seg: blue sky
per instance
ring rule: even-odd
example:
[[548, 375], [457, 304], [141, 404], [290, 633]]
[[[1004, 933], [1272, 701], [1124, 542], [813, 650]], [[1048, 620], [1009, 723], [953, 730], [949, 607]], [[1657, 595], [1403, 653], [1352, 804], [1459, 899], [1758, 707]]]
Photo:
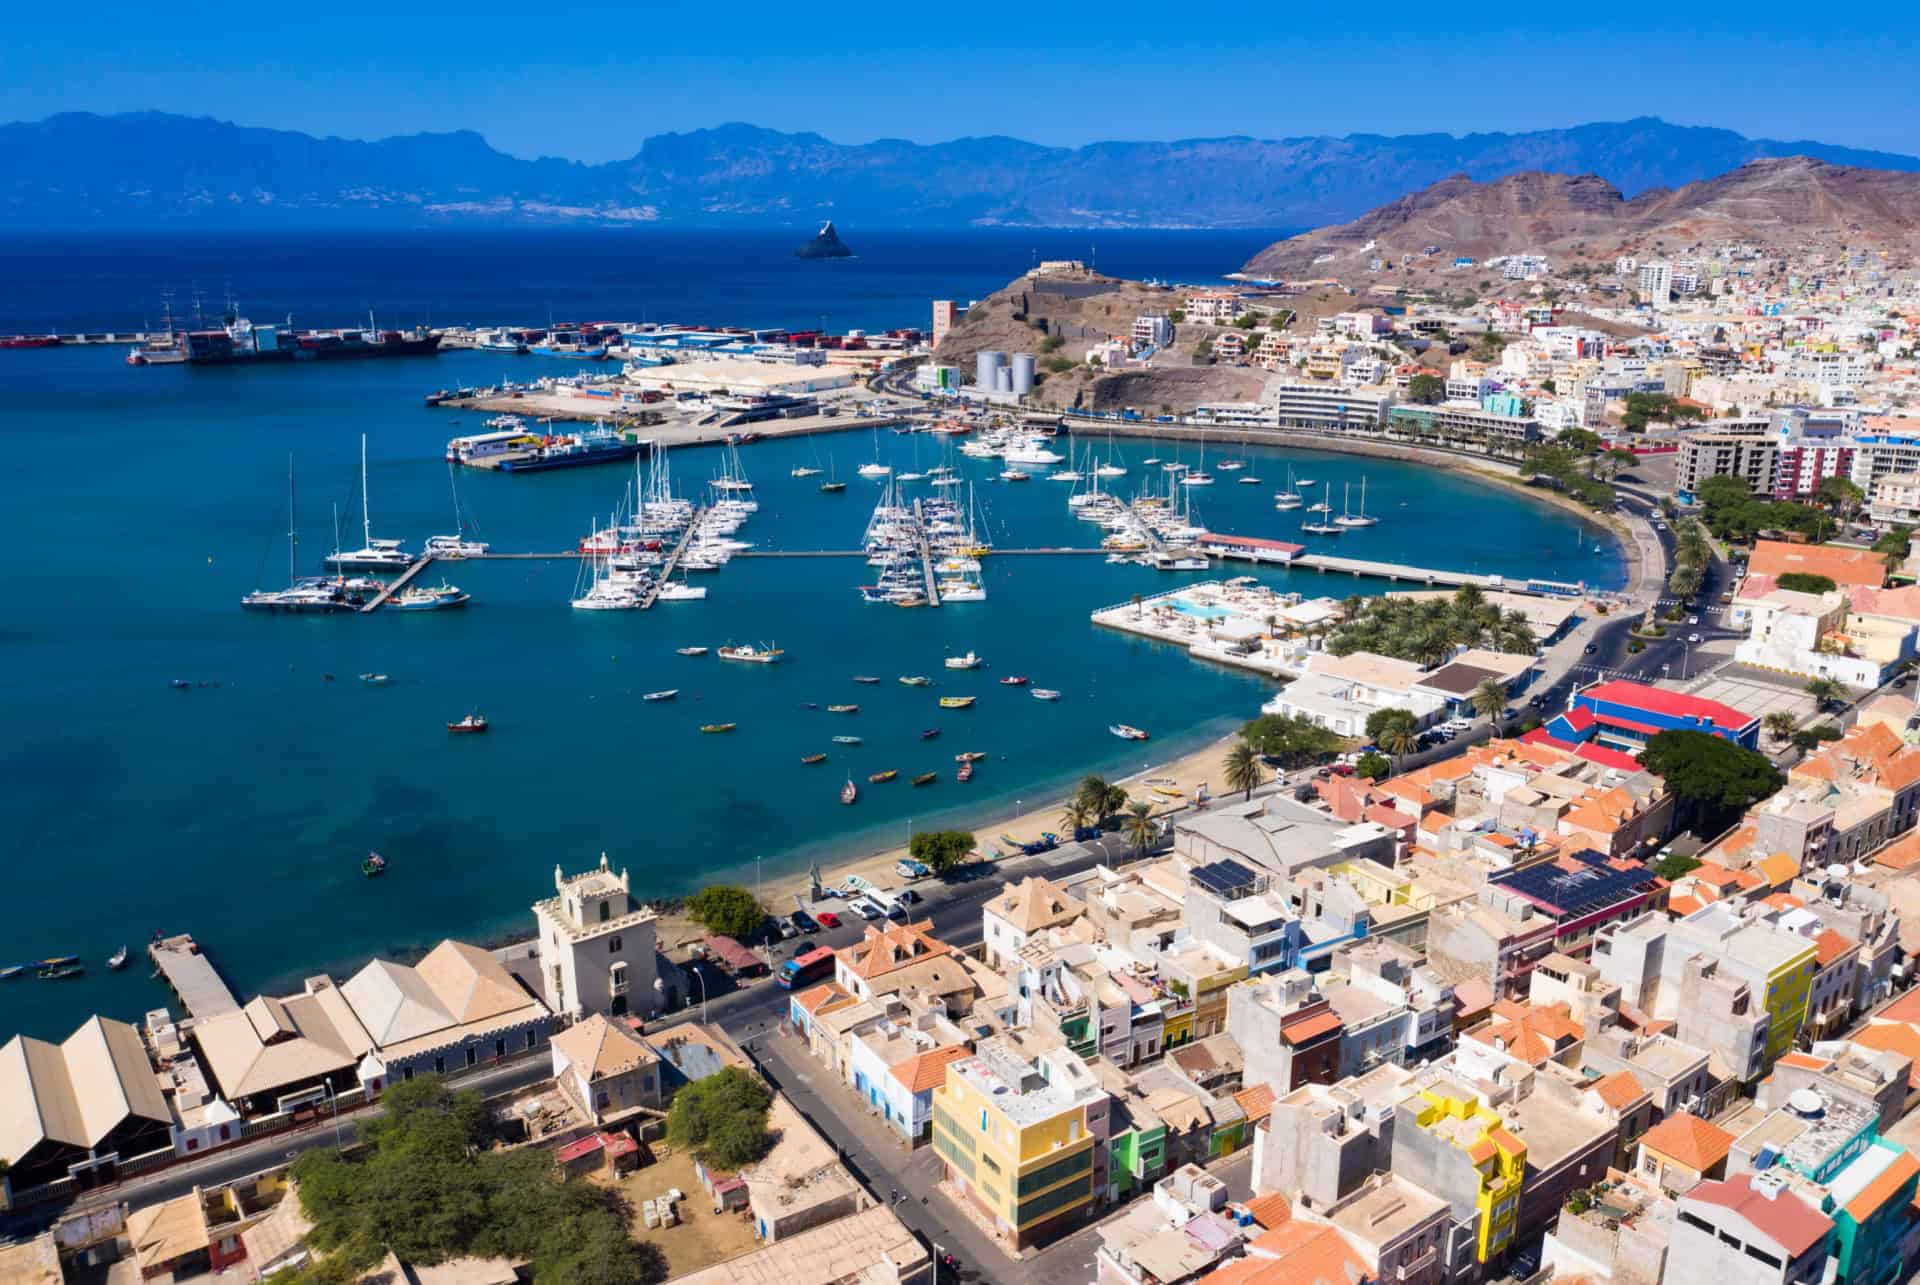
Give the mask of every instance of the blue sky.
[[648, 134], [741, 120], [853, 142], [896, 136], [927, 143], [961, 135], [1010, 134], [1049, 144], [1207, 136], [1528, 130], [1647, 115], [1767, 137], [1920, 152], [1920, 78], [1911, 73], [1920, 44], [1911, 10], [1871, 0], [1834, 20], [1772, 0], [1739, 5], [1477, 6], [1417, 10], [1339, 5], [1002, 4], [874, 6], [806, 0], [776, 4], [611, 4], [215, 3], [93, 0], [13, 6], [0, 45], [0, 120], [34, 119], [61, 110], [125, 111], [154, 108], [351, 138], [470, 127], [513, 154], [604, 160], [632, 154]]

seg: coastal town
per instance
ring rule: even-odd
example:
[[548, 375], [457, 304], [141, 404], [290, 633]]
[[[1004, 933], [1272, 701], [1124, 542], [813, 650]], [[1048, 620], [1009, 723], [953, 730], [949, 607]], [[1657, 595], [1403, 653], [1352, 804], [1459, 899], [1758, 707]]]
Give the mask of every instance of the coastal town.
[[[59, 1042], [16, 1033], [0, 1050], [0, 1281], [670, 1281], [686, 1285], [1493, 1283], [1892, 1285], [1920, 1267], [1920, 717], [1913, 677], [1920, 664], [1920, 271], [1886, 250], [1748, 239], [1507, 252], [1312, 241], [1302, 271], [1176, 285], [1118, 280], [1078, 260], [1043, 260], [990, 299], [932, 301], [927, 324], [880, 332], [606, 323], [332, 335], [352, 356], [557, 355], [583, 373], [430, 389], [429, 407], [497, 418], [448, 444], [447, 474], [635, 466], [628, 508], [571, 550], [507, 553], [457, 533], [415, 555], [373, 535], [365, 436], [358, 479], [366, 548], [303, 580], [288, 538], [288, 584], [241, 603], [280, 612], [347, 602], [341, 570], [396, 572], [350, 605], [448, 605], [440, 591], [401, 589], [433, 561], [580, 558], [593, 574], [575, 609], [649, 608], [699, 564], [760, 555], [726, 540], [754, 511], [746, 470], [758, 441], [857, 430], [875, 444], [858, 477], [882, 490], [862, 548], [781, 555], [866, 558], [883, 572], [864, 600], [909, 608], [984, 600], [980, 560], [1013, 553], [1180, 573], [1057, 627], [1125, 637], [1263, 682], [1223, 741], [1013, 809], [748, 884], [736, 854], [650, 849], [516, 854], [527, 901], [504, 940], [443, 937], [461, 925], [414, 923], [431, 950], [376, 954], [339, 973], [287, 960], [298, 984], [247, 995], [221, 971], [217, 918], [134, 946], [171, 1001], [142, 1014], [92, 1013]], [[1316, 492], [1288, 463], [1293, 449], [1406, 462], [1561, 506], [1623, 549], [1623, 585], [1450, 567], [1444, 540], [1410, 562], [1339, 556], [1339, 537], [1375, 525], [1364, 480]], [[1053, 478], [1098, 545], [995, 550], [959, 500], [903, 499], [902, 485], [960, 486], [956, 456], [992, 461], [981, 485]], [[156, 367], [279, 352], [280, 335], [235, 316], [212, 330], [139, 335], [128, 363]], [[1273, 516], [1257, 532], [1208, 530], [1180, 497], [1249, 482]], [[674, 496], [664, 461], [692, 446], [721, 448], [725, 464], [706, 505]], [[647, 872], [669, 862], [721, 873], [684, 899], [652, 896]], [[911, 477], [878, 457], [881, 427], [938, 443]], [[4, 985], [55, 985], [84, 966], [70, 955], [7, 967]], [[715, 658], [775, 664], [778, 647], [733, 644]], [[1061, 693], [1009, 673], [997, 683], [1050, 705]]]

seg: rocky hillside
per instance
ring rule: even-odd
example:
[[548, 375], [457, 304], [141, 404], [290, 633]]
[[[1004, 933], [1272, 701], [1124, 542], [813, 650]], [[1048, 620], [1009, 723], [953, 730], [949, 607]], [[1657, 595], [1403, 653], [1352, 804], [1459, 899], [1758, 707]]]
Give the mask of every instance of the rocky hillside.
[[1480, 260], [1523, 251], [1607, 261], [1617, 254], [1681, 249], [1696, 244], [1739, 240], [1779, 246], [1813, 245], [1869, 247], [1908, 257], [1920, 249], [1920, 175], [1837, 165], [1805, 157], [1750, 161], [1731, 173], [1668, 190], [1652, 189], [1630, 199], [1604, 178], [1533, 172], [1481, 183], [1461, 174], [1395, 200], [1357, 219], [1275, 243], [1242, 269], [1253, 276], [1349, 277], [1365, 273], [1370, 259], [1425, 262], [1438, 269], [1460, 255]]

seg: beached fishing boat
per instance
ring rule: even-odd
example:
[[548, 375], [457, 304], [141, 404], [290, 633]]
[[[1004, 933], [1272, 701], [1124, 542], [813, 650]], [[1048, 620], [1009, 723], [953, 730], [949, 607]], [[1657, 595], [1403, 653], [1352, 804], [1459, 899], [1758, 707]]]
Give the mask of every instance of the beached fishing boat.
[[677, 697], [679, 689], [667, 689], [643, 694], [643, 701], [651, 702], [668, 701]]
[[898, 769], [891, 769], [869, 775], [869, 782], [873, 784], [885, 783], [896, 779], [898, 775]]
[[937, 772], [929, 772], [918, 775], [913, 779], [912, 784], [916, 787], [928, 785], [934, 782], [937, 778]]
[[817, 765], [827, 761], [828, 756], [822, 752], [802, 756], [801, 761], [804, 765]]
[[940, 708], [953, 709], [963, 709], [970, 708], [975, 702], [976, 698], [972, 696], [948, 696], [940, 698], [939, 702]]
[[738, 723], [730, 722], [714, 723], [700, 725], [700, 731], [704, 734], [716, 734], [733, 732], [736, 728]]
[[446, 730], [452, 734], [472, 734], [485, 733], [489, 728], [488, 720], [483, 714], [472, 713], [455, 722], [446, 723]]

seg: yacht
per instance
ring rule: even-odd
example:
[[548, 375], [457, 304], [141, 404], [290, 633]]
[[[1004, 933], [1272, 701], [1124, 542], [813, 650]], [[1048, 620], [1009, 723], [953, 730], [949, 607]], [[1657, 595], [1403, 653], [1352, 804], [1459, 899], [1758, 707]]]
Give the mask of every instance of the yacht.
[[1289, 464], [1287, 488], [1275, 494], [1276, 508], [1283, 511], [1297, 509], [1303, 505], [1303, 497], [1296, 488], [1297, 484]]
[[656, 593], [656, 601], [703, 601], [707, 594], [707, 588], [703, 586], [692, 586], [683, 581], [673, 581], [669, 580], [661, 584]]
[[1186, 472], [1180, 479], [1181, 485], [1190, 487], [1201, 486], [1209, 486], [1214, 484], [1215, 480], [1211, 475], [1203, 471]]
[[297, 529], [293, 467], [290, 456], [288, 484], [289, 512], [289, 581], [286, 589], [274, 590], [257, 589], [243, 596], [241, 603], [244, 610], [286, 613], [316, 613], [346, 611], [357, 608], [361, 600], [351, 595], [340, 581], [321, 577], [302, 578], [297, 575]]
[[879, 478], [889, 476], [892, 471], [891, 467], [877, 461], [862, 465], [856, 470], [859, 476], [867, 478]]
[[[1322, 535], [1340, 535], [1344, 528], [1327, 519], [1326, 515], [1330, 514], [1330, 504], [1324, 499], [1320, 504], [1309, 506], [1308, 511], [1323, 515], [1319, 520], [1303, 523], [1301, 529], [1304, 533]], [[1330, 482], [1325, 487], [1330, 493]]]
[[1028, 464], [1039, 465], [1051, 465], [1063, 462], [1066, 458], [1046, 447], [1044, 437], [1030, 436], [1021, 439], [1007, 448], [1002, 457], [1010, 465]]
[[1377, 524], [1379, 519], [1365, 515], [1366, 480], [1363, 474], [1362, 491], [1359, 511], [1351, 513], [1345, 512], [1334, 522], [1343, 527], [1368, 527]]
[[1150, 738], [1148, 733], [1140, 729], [1124, 724], [1117, 723], [1109, 726], [1110, 733], [1123, 739], [1138, 741], [1144, 741]]
[[367, 483], [366, 436], [363, 432], [361, 458], [364, 548], [353, 551], [336, 551], [328, 556], [326, 563], [335, 570], [405, 570], [415, 559], [403, 549], [403, 541], [372, 538]]
[[459, 559], [484, 555], [490, 550], [486, 542], [468, 539], [465, 534], [468, 526], [463, 517], [457, 489], [453, 463], [449, 462], [448, 469], [455, 519], [455, 530], [461, 534], [449, 535], [437, 535], [428, 538], [424, 546], [425, 552], [437, 558], [448, 559]]

